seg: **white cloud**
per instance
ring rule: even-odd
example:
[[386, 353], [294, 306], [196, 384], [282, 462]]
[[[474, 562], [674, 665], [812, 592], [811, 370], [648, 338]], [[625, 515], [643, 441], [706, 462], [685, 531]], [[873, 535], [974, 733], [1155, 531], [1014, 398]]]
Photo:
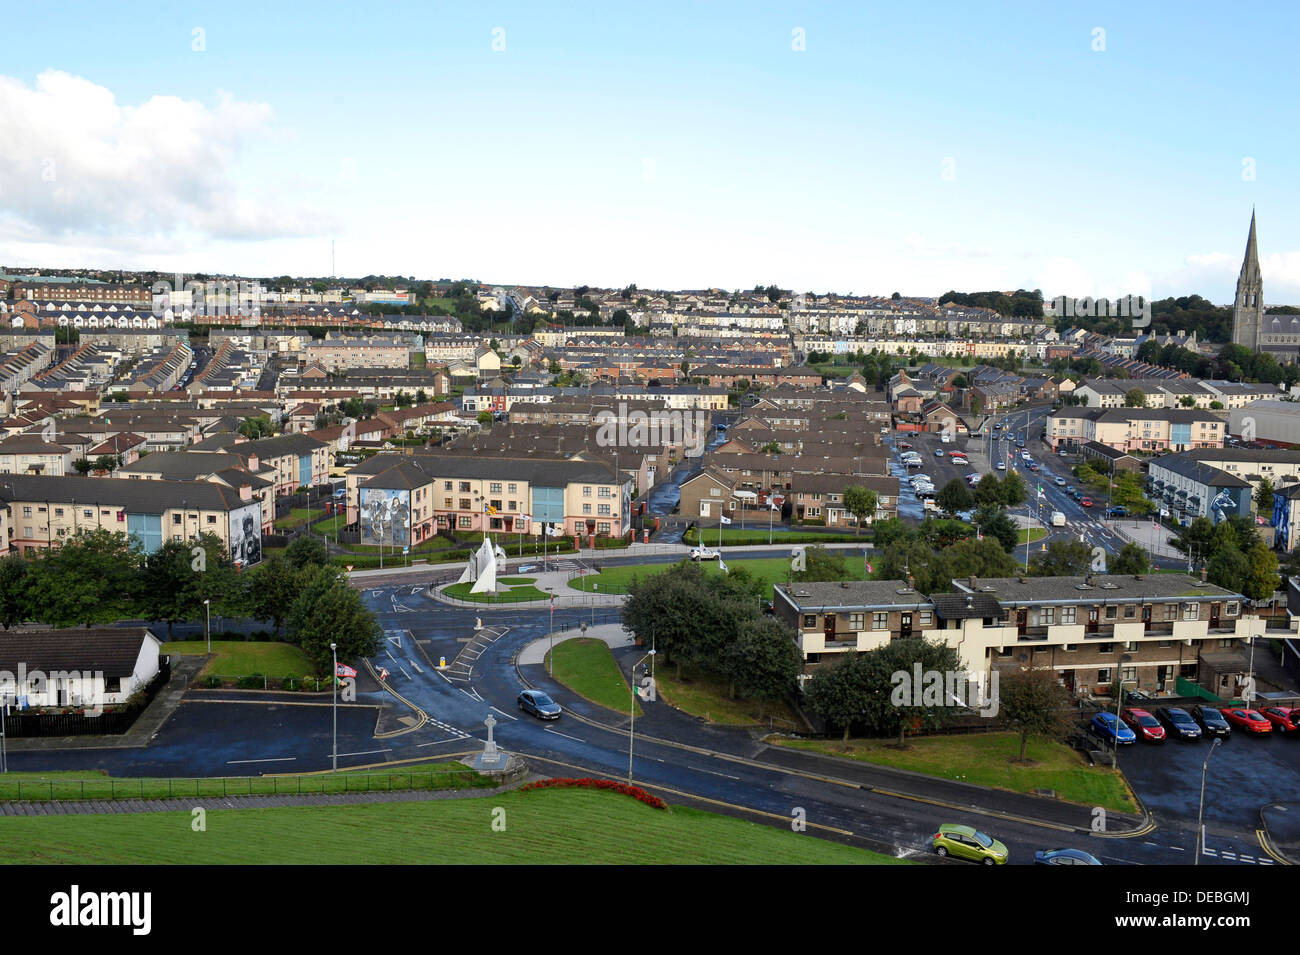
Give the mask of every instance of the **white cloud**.
[[22, 245], [112, 246], [124, 252], [157, 249], [160, 239], [174, 246], [225, 240], [269, 239], [318, 234], [329, 228], [328, 217], [306, 207], [261, 196], [237, 184], [236, 167], [254, 145], [273, 136], [271, 106], [220, 95], [212, 105], [170, 96], [155, 96], [138, 105], [120, 105], [111, 90], [80, 77], [54, 70], [39, 74], [33, 88], [12, 77], [0, 77], [0, 237], [10, 253]]

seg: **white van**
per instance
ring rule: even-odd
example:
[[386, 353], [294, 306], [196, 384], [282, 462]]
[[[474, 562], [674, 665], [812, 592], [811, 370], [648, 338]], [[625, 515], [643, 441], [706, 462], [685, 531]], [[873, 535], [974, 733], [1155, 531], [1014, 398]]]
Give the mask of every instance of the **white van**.
[[1065, 526], [1066, 522], [1066, 516], [1061, 511], [1054, 511], [1051, 515], [1050, 519], [1052, 526], [1057, 527]]

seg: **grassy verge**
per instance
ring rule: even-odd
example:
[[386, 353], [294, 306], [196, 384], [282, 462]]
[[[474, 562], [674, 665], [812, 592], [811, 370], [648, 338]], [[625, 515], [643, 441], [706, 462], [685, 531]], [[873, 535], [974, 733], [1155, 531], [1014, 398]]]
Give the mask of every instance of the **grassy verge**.
[[1062, 800], [1124, 812], [1134, 812], [1137, 808], [1119, 771], [1087, 766], [1079, 754], [1064, 744], [1031, 739], [1027, 752], [1030, 765], [1014, 763], [1019, 754], [1019, 735], [1012, 733], [988, 733], [957, 736], [940, 736], [912, 739], [906, 751], [893, 748], [893, 740], [852, 740], [846, 745], [836, 742], [770, 738], [769, 743], [809, 750], [1025, 794], [1040, 789], [1054, 790]]
[[[615, 594], [626, 594], [628, 586], [634, 578], [643, 578], [664, 572], [672, 564], [648, 564], [607, 568], [597, 574], [584, 575], [569, 582], [569, 588], [585, 592]], [[729, 569], [743, 568], [764, 582], [766, 596], [771, 597], [773, 584], [787, 582], [790, 569], [790, 561], [788, 557], [726, 561]], [[845, 561], [849, 579], [864, 580], [864, 568], [861, 559], [849, 557]], [[716, 561], [701, 562], [706, 573], [720, 573]]]
[[[296, 676], [314, 672], [314, 666], [300, 648], [281, 642], [214, 641], [212, 643], [213, 657], [204, 668], [201, 675], [216, 674], [227, 676], [245, 676], [257, 674], [273, 678]], [[207, 643], [203, 640], [173, 641], [164, 644], [163, 652], [169, 654], [202, 655], [207, 653]]]
[[230, 795], [327, 794], [351, 792], [481, 788], [493, 786], [492, 781], [457, 763], [424, 762], [391, 769], [344, 770], [314, 774], [293, 774], [281, 776], [181, 778], [157, 778], [147, 777], [113, 778], [101, 770], [78, 770], [62, 772], [11, 773], [0, 776], [0, 799], [43, 800], [118, 799], [181, 797], [212, 798]]
[[[471, 593], [472, 582], [451, 584], [442, 591], [448, 596], [467, 601], [479, 603], [515, 603], [523, 601], [549, 600], [550, 594], [529, 584], [509, 586], [504, 590], [499, 590], [495, 593]], [[498, 579], [498, 586], [504, 583], [505, 579]]]
[[655, 672], [657, 692], [661, 700], [682, 711], [711, 722], [736, 725], [770, 724], [775, 719], [778, 726], [793, 728], [805, 726], [786, 702], [762, 706], [755, 700], [731, 699], [727, 682], [684, 667], [682, 679], [677, 679], [675, 666], [661, 666]]
[[320, 518], [324, 513], [323, 505], [313, 509], [301, 508], [292, 508], [288, 515], [275, 521], [273, 526], [277, 530], [289, 530], [300, 526], [308, 522], [313, 516]]
[[[553, 678], [586, 699], [598, 705], [623, 713], [629, 713], [629, 704], [632, 700], [631, 689], [616, 663], [608, 646], [604, 641], [592, 638], [573, 638], [557, 644], [553, 652], [547, 654], [547, 664]], [[633, 705], [636, 716], [644, 714], [638, 700]]]
[[[821, 533], [773, 529], [770, 539], [773, 544], [846, 543], [869, 545], [871, 540], [869, 533], [857, 537], [851, 533]], [[722, 541], [724, 545], [765, 545], [769, 543], [769, 532], [765, 529], [722, 528]], [[683, 542], [689, 545], [700, 544], [701, 530], [693, 526], [683, 536]], [[718, 530], [714, 528], [703, 530], [704, 543], [711, 548], [718, 546]]]
[[[208, 811], [206, 832], [191, 833], [190, 813], [0, 818], [0, 862], [48, 864], [427, 864], [431, 859], [446, 864], [791, 864], [904, 864], [901, 860], [778, 828], [683, 807], [658, 811], [617, 793], [577, 790], [508, 792], [491, 797], [373, 805]], [[490, 830], [496, 808], [504, 811], [505, 831]]]

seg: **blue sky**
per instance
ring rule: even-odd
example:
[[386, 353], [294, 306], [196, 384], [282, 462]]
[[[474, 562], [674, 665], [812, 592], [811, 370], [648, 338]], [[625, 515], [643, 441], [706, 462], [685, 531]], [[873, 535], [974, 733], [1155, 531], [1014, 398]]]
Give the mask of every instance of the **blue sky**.
[[1295, 71], [1289, 67], [1299, 14], [1257, 6], [1244, 13], [1216, 4], [1152, 5], [1136, 11], [1123, 4], [920, 4], [861, 10], [857, 4], [373, 4], [121, 4], [104, 11], [84, 3], [12, 9], [0, 97], [0, 258], [7, 265], [138, 267], [265, 274], [326, 274], [334, 238], [339, 273], [474, 277], [493, 282], [731, 288], [773, 282], [800, 290], [924, 294], [960, 289], [1041, 287], [1046, 295], [1199, 294], [1230, 300], [1253, 204], [1257, 206], [1267, 302], [1300, 302]]

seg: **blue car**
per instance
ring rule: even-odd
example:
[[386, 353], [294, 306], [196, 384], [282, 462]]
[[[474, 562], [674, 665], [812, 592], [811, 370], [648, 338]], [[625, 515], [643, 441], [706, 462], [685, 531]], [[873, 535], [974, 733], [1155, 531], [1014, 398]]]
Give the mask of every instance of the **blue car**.
[[1108, 711], [1103, 711], [1094, 715], [1089, 727], [1105, 740], [1123, 745], [1136, 743], [1136, 734], [1118, 718], [1115, 714]]
[[1175, 735], [1183, 739], [1199, 739], [1202, 734], [1201, 728], [1189, 713], [1181, 708], [1165, 707], [1159, 709], [1156, 714], [1169, 730], [1171, 735]]

